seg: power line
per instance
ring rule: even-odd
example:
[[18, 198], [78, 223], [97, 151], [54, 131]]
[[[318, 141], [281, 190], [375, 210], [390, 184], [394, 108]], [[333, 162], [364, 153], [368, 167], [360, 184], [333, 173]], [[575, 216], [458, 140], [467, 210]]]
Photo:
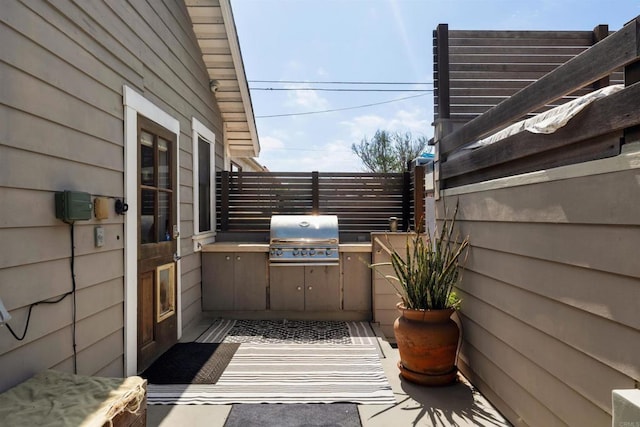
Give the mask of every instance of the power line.
[[375, 103], [361, 105], [357, 106], [341, 108], [326, 110], [296, 113], [269, 115], [255, 116], [255, 118], [267, 118], [284, 117], [306, 115], [326, 113], [356, 109], [386, 104], [405, 100], [424, 96], [429, 93], [421, 93], [423, 94], [416, 95]]
[[361, 85], [433, 85], [433, 82], [378, 82], [356, 81], [307, 81], [285, 80], [248, 80], [249, 83], [265, 83], [288, 84], [328, 84]]
[[259, 88], [252, 87], [251, 90], [272, 91], [317, 91], [340, 92], [433, 92], [435, 89], [358, 89], [336, 88], [277, 88], [257, 87]]

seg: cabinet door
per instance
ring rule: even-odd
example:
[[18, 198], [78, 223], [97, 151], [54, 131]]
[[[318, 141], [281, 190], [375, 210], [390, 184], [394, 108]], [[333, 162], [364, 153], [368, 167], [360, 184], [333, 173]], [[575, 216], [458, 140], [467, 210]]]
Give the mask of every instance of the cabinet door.
[[310, 311], [337, 311], [341, 309], [339, 278], [339, 266], [306, 266], [305, 271], [305, 310]]
[[202, 253], [202, 300], [203, 310], [233, 310], [234, 300], [234, 262], [232, 253]]
[[280, 310], [303, 311], [305, 307], [305, 287], [305, 268], [300, 266], [271, 266], [270, 271], [270, 310]]
[[371, 311], [371, 306], [372, 288], [371, 284], [372, 272], [368, 266], [371, 262], [371, 253], [341, 253], [342, 258], [341, 262], [343, 274], [343, 282], [344, 310]]
[[263, 253], [245, 253], [234, 253], [234, 306], [235, 310], [266, 310], [267, 269], [267, 255]]

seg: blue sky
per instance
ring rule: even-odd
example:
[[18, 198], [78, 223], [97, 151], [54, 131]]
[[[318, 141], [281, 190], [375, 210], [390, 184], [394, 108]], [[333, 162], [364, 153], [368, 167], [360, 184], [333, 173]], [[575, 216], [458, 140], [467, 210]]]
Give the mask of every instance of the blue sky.
[[[439, 23], [448, 23], [450, 29], [559, 30], [590, 30], [600, 23], [615, 31], [640, 13], [640, 2], [627, 0], [544, 0], [540, 1], [493, 0], [231, 0], [247, 77], [250, 87], [271, 87], [302, 88], [320, 85], [255, 83], [251, 80], [417, 82], [432, 82], [432, 32]], [[376, 130], [410, 131], [416, 136], [432, 137], [433, 93], [409, 92], [366, 92], [266, 91], [252, 90], [251, 95], [262, 150], [258, 161], [274, 171], [363, 171], [359, 158], [351, 153], [351, 145], [372, 136]], [[369, 107], [327, 113], [273, 118], [260, 118], [260, 116], [321, 111], [377, 103], [412, 96], [410, 99]], [[430, 85], [402, 87], [406, 89], [431, 89]], [[338, 85], [322, 85], [328, 88]]]

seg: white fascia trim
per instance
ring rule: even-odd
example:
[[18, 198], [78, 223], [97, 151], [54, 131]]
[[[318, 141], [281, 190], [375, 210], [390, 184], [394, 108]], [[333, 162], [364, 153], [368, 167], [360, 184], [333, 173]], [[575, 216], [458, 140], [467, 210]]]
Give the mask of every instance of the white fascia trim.
[[[124, 197], [129, 207], [128, 213], [124, 218], [124, 253], [125, 263], [124, 280], [125, 284], [124, 303], [124, 364], [125, 376], [137, 375], [137, 310], [138, 306], [137, 293], [138, 282], [137, 259], [138, 237], [137, 222], [138, 202], [137, 198], [138, 134], [137, 114], [142, 115], [162, 126], [176, 135], [176, 164], [179, 169], [179, 142], [180, 126], [179, 121], [168, 114], [131, 88], [124, 84], [123, 89], [123, 103], [125, 112], [124, 121], [124, 143], [125, 147], [124, 160]], [[177, 334], [179, 339], [182, 333], [181, 286], [181, 263], [177, 261]], [[179, 172], [177, 178], [176, 200], [178, 205], [176, 222], [180, 225], [180, 197]], [[177, 253], [179, 257], [181, 249], [179, 240], [177, 246]]]
[[[215, 226], [216, 220], [215, 211], [216, 207], [215, 194], [215, 133], [194, 117], [192, 119], [192, 148], [193, 204], [193, 223], [194, 225], [192, 238], [194, 246], [194, 252], [200, 251], [203, 244], [212, 243], [215, 239]], [[212, 193], [210, 198], [211, 224], [213, 229], [209, 231], [200, 233], [199, 231], [199, 214], [198, 173], [198, 161], [199, 157], [198, 144], [199, 136], [210, 144], [210, 175], [211, 189]]]
[[220, 7], [233, 61], [235, 71], [244, 107], [246, 118], [248, 124], [253, 146], [253, 150], [252, 157], [257, 157], [260, 153], [260, 147], [253, 109], [242, 57], [230, 0], [220, 0]]

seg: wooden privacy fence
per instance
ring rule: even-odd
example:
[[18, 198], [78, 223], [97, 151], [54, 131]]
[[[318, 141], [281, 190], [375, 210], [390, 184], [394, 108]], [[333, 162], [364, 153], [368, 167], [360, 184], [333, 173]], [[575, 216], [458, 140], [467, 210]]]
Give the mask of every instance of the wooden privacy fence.
[[[272, 215], [291, 215], [324, 214], [337, 215], [341, 234], [356, 233], [365, 233], [388, 230], [390, 217], [397, 217], [399, 229], [415, 228], [412, 207], [416, 205], [424, 211], [424, 202], [414, 203], [413, 199], [424, 200], [424, 180], [417, 188], [412, 184], [413, 176], [424, 177], [424, 168], [418, 165], [411, 173], [359, 173], [279, 172], [231, 172], [225, 171], [217, 173], [217, 229], [223, 232], [268, 232]], [[418, 220], [422, 219], [422, 215], [418, 215]]]
[[[533, 46], [540, 43], [529, 41], [544, 36], [544, 32], [489, 32], [490, 37], [479, 37], [477, 42], [464, 42], [476, 46], [476, 62], [453, 68], [453, 60], [468, 51], [461, 42], [452, 51], [452, 33], [462, 40], [472, 36], [471, 32], [451, 32], [441, 26], [436, 30], [434, 52], [439, 61], [436, 67], [437, 89], [436, 97], [437, 113], [435, 141], [438, 145], [439, 157], [435, 164], [439, 188], [447, 188], [527, 172], [600, 158], [619, 154], [621, 144], [631, 136], [637, 139], [635, 127], [640, 124], [640, 86], [636, 84], [640, 79], [638, 58], [640, 53], [640, 24], [636, 17], [620, 30], [609, 35], [609, 31], [598, 26], [592, 37], [601, 40], [574, 57], [566, 50], [567, 62], [546, 67], [535, 67], [538, 71], [524, 71], [534, 61], [543, 61], [534, 55], [520, 67], [515, 64], [492, 64], [487, 58], [481, 59], [481, 52], [507, 52], [505, 46], [516, 45]], [[619, 82], [623, 74], [626, 87], [624, 90], [596, 101], [556, 132], [547, 135], [524, 132], [509, 137], [488, 146], [473, 150], [461, 150], [461, 148], [529, 115], [559, 103], [563, 100], [610, 82]], [[483, 88], [486, 99], [494, 99], [494, 105], [487, 101], [483, 108], [472, 112], [478, 116], [454, 117], [455, 104], [464, 104], [461, 100], [455, 101], [453, 89], [461, 84], [474, 88]], [[550, 52], [554, 49], [569, 49], [571, 42], [587, 38], [587, 34], [550, 32], [565, 41], [552, 42], [553, 38], [547, 37], [548, 45], [544, 52]], [[536, 79], [521, 88], [506, 82], [520, 77], [527, 80]], [[493, 49], [492, 38], [500, 41], [499, 49]], [[509, 42], [505, 41], [509, 33], [515, 39]], [[506, 79], [499, 79], [501, 69], [505, 73]], [[510, 86], [511, 96], [501, 85]], [[484, 103], [480, 99], [468, 102]], [[513, 73], [519, 69], [525, 74]], [[455, 82], [459, 77], [464, 83]]]

